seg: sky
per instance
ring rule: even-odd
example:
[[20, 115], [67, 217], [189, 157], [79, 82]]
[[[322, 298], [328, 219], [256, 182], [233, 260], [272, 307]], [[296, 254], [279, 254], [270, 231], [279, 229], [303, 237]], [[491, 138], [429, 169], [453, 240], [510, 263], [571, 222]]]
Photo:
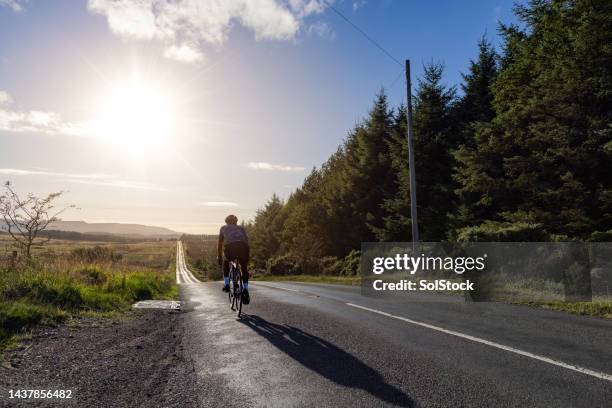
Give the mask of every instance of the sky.
[[[497, 22], [513, 23], [512, 0], [435, 1], [389, 0], [0, 0], [0, 181], [10, 180], [17, 191], [41, 195], [64, 190], [60, 204], [77, 206], [62, 215], [65, 220], [136, 223], [161, 226], [188, 233], [215, 233], [230, 212], [247, 221], [274, 193], [286, 199], [314, 166], [320, 166], [337, 148], [350, 130], [366, 116], [378, 91], [384, 87], [392, 107], [406, 100], [402, 66], [397, 61], [411, 60], [413, 83], [422, 72], [422, 64], [433, 61], [445, 63], [445, 84], [458, 86], [471, 58], [476, 58], [478, 40], [484, 33], [498, 46]], [[372, 44], [334, 10], [343, 15], [384, 48], [394, 60]]]

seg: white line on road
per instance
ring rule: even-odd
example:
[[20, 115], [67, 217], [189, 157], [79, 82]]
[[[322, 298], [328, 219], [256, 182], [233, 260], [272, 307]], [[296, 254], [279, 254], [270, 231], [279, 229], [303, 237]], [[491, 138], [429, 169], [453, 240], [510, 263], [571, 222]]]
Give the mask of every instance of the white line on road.
[[[261, 286], [264, 286], [278, 289], [295, 292], [301, 293], [303, 292], [299, 290], [282, 287], [268, 284], [264, 284]], [[259, 281], [258, 283], [260, 283]]]
[[346, 305], [357, 308], [388, 317], [394, 318], [409, 323], [434, 330], [447, 334], [490, 346], [537, 360], [595, 377], [603, 380], [612, 381], [612, 375], [605, 373], [596, 371], [555, 360], [549, 358], [497, 343], [476, 337], [436, 326], [395, 315], [389, 313], [359, 305], [350, 303], [346, 303]]
[[194, 277], [187, 267], [184, 256], [183, 246], [181, 241], [177, 241], [176, 266], [176, 276], [177, 284], [186, 283], [200, 283], [200, 281]]

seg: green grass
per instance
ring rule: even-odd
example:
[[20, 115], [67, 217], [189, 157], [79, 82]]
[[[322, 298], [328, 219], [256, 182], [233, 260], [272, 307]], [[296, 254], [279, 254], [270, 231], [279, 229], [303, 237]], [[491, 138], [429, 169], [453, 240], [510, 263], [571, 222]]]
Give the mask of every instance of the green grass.
[[536, 307], [565, 312], [572, 314], [584, 316], [598, 317], [608, 319], [612, 319], [612, 302], [608, 301], [600, 302], [596, 301], [592, 302], [572, 302], [553, 301], [549, 302], [516, 302], [519, 304]]
[[[64, 251], [52, 257], [50, 252], [43, 257], [36, 258], [34, 262], [11, 269], [0, 265], [0, 349], [5, 348], [15, 343], [15, 338], [38, 325], [57, 325], [70, 316], [86, 315], [111, 316], [128, 311], [135, 301], [150, 299], [177, 299], [178, 289], [175, 282], [174, 251], [174, 243], [152, 243], [127, 246], [123, 245], [120, 250], [130, 256], [123, 255], [121, 262], [102, 261], [84, 262]], [[147, 261], [151, 261], [152, 267], [146, 267]]]

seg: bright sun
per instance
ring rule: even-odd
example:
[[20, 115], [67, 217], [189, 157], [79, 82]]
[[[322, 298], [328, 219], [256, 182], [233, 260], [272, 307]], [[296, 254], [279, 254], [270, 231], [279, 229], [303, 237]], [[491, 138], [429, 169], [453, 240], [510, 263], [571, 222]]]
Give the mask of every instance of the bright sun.
[[175, 127], [175, 120], [174, 105], [171, 95], [155, 85], [138, 81], [132, 81], [128, 83], [116, 85], [106, 94], [100, 98], [93, 127], [97, 138], [110, 143], [116, 148], [132, 155], [140, 155], [147, 152], [158, 151], [167, 144]]

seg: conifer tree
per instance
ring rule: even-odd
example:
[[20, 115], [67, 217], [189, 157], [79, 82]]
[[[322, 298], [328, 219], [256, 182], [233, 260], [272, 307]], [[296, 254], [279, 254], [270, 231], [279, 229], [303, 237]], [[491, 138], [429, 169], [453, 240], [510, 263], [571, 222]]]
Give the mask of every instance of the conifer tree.
[[[414, 141], [417, 187], [417, 205], [419, 217], [420, 239], [433, 241], [445, 239], [448, 223], [448, 215], [453, 209], [453, 192], [455, 187], [452, 178], [453, 158], [450, 152], [457, 147], [459, 138], [453, 130], [451, 114], [451, 110], [455, 95], [455, 88], [448, 88], [442, 84], [443, 65], [432, 63], [425, 66], [423, 77], [418, 82], [415, 98], [414, 125]], [[378, 239], [387, 240], [406, 239], [411, 227], [409, 216], [410, 201], [409, 172], [407, 160], [407, 145], [405, 133], [405, 111], [403, 107], [396, 116], [390, 151], [398, 192], [392, 197], [387, 197], [383, 205], [385, 226], [376, 231]]]
[[612, 19], [612, 3], [602, 0], [586, 1], [535, 0], [514, 10], [526, 27], [523, 31], [515, 26], [502, 27], [505, 43], [505, 54], [502, 60], [502, 68], [494, 87], [494, 107], [497, 114], [491, 123], [477, 130], [476, 149], [459, 152], [457, 159], [461, 163], [458, 178], [460, 183], [459, 194], [478, 197], [466, 212], [474, 223], [489, 221], [542, 225], [549, 233], [588, 239], [595, 231], [604, 232], [612, 229], [612, 211], [610, 167], [611, 160], [612, 78], [612, 34], [608, 28]]

